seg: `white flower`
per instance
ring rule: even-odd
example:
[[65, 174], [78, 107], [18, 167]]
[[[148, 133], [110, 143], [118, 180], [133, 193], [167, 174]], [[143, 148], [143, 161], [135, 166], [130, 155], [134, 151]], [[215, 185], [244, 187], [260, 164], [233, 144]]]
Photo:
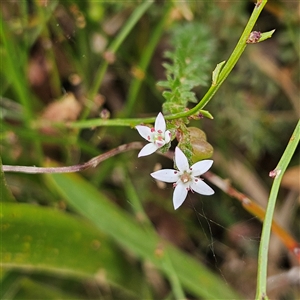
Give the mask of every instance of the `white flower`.
[[188, 161], [186, 157], [180, 148], [176, 147], [175, 152], [175, 162], [178, 170], [170, 169], [165, 169], [161, 170], [151, 173], [151, 176], [156, 179], [164, 182], [173, 183], [174, 188], [173, 201], [174, 208], [175, 210], [182, 205], [187, 196], [189, 190], [191, 190], [203, 195], [210, 195], [214, 194], [214, 190], [211, 188], [198, 177], [204, 173], [209, 170], [213, 163], [213, 160], [206, 160], [200, 161], [196, 163], [189, 167]]
[[157, 117], [156, 118], [154, 128], [149, 128], [148, 126], [140, 125], [139, 125], [135, 127], [138, 131], [141, 136], [149, 142], [149, 144], [148, 144], [142, 148], [138, 155], [138, 157], [149, 155], [153, 153], [158, 149], [162, 147], [166, 144], [170, 142], [171, 136], [170, 131], [166, 129], [166, 123], [162, 113], [159, 113]]

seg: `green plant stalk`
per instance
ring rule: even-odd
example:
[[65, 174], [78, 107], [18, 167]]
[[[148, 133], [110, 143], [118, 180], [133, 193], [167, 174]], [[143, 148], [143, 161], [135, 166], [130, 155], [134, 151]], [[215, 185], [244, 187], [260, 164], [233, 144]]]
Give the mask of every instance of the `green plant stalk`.
[[[62, 123], [56, 123], [55, 125], [59, 127], [65, 128], [66, 126], [69, 128], [91, 128], [99, 126], [107, 126], [134, 127], [137, 125], [142, 124], [147, 124], [154, 123], [156, 118], [157, 117], [150, 117], [146, 118], [122, 118], [116, 119], [118, 118], [112, 119], [91, 119], [74, 122], [65, 123], [61, 124]], [[208, 112], [203, 110], [197, 111], [202, 114], [202, 115], [211, 119], [213, 119], [212, 115]], [[40, 121], [35, 124], [36, 128], [42, 127], [43, 123], [44, 122]], [[176, 115], [167, 115], [165, 118], [166, 120], [176, 119], [170, 117]]]
[[294, 131], [284, 152], [277, 166], [273, 172], [275, 176], [273, 184], [271, 190], [270, 194], [264, 222], [263, 225], [261, 240], [259, 249], [258, 264], [257, 286], [256, 297], [257, 300], [268, 299], [266, 292], [267, 290], [267, 272], [268, 256], [268, 252], [270, 237], [272, 222], [276, 201], [281, 180], [286, 169], [295, 151], [300, 139], [300, 120], [299, 120]]
[[[52, 44], [51, 47], [47, 48], [45, 52], [46, 59], [51, 63], [52, 69], [51, 67], [51, 72], [49, 73], [50, 77], [50, 81], [51, 91], [54, 97], [59, 97], [61, 94], [61, 83], [58, 69], [57, 64], [55, 59], [54, 48]], [[37, 3], [35, 3], [35, 8], [37, 12], [37, 16], [39, 20], [42, 20], [42, 23], [45, 24], [41, 29], [41, 32], [40, 37], [44, 38], [50, 42], [48, 43], [53, 43], [51, 40], [51, 34], [49, 30], [49, 26], [47, 22], [48, 16], [47, 17], [48, 13], [42, 6]]]
[[[46, 58], [51, 64], [52, 68], [50, 74], [50, 82], [52, 97], [57, 97], [61, 96], [61, 83], [58, 69], [57, 64], [55, 58], [54, 49], [52, 45], [51, 48], [46, 50], [45, 54]], [[50, 34], [49, 29], [46, 25], [43, 31], [43, 37], [47, 39], [51, 42]], [[40, 19], [45, 14], [40, 10], [40, 15], [41, 13]]]
[[[124, 187], [126, 196], [130, 201], [132, 203], [132, 207], [136, 217], [144, 226], [145, 224], [145, 229], [151, 233], [149, 234], [157, 234], [152, 224], [145, 211], [138, 195], [129, 175], [126, 171], [123, 171], [124, 181]], [[168, 250], [164, 248], [164, 253], [162, 259], [162, 263], [167, 271], [167, 277], [170, 283], [176, 300], [181, 300], [186, 298], [184, 292], [183, 288], [176, 272], [173, 265], [168, 253]], [[126, 170], [123, 167], [122, 170]]]
[[[131, 31], [134, 26], [146, 11], [153, 3], [152, 1], [145, 1], [137, 7], [130, 17], [127, 22], [118, 35], [111, 44], [108, 49], [107, 52], [115, 54], [118, 49], [122, 43]], [[93, 100], [97, 94], [102, 82], [105, 73], [109, 64], [107, 60], [105, 60], [96, 73], [94, 83], [89, 94], [89, 99]], [[87, 108], [82, 115], [82, 118], [85, 119], [89, 112], [89, 108]]]
[[[28, 12], [28, 5], [27, 1], [21, 1], [20, 4], [20, 13], [22, 17], [21, 16], [21, 21], [23, 33], [25, 37], [24, 41], [25, 43], [26, 50], [28, 50], [29, 46], [28, 39], [28, 31], [26, 29], [28, 26], [28, 21], [29, 17]], [[27, 54], [27, 51], [26, 52]]]
[[[63, 50], [70, 59], [71, 60], [74, 67], [75, 72], [77, 72], [81, 78], [83, 78], [87, 77], [87, 72], [88, 68], [85, 65], [85, 60], [82, 59], [82, 55], [88, 53], [87, 51], [83, 53], [81, 49], [83, 47], [82, 44], [82, 30], [84, 29], [78, 29], [79, 42], [76, 44], [80, 45], [80, 49], [81, 51], [79, 55], [80, 55], [80, 59], [78, 58], [78, 54], [75, 54], [74, 51], [69, 43], [62, 43]], [[49, 31], [53, 33], [56, 36], [64, 36], [63, 28], [61, 26], [57, 26], [57, 19], [53, 18], [50, 18], [48, 23], [49, 29]], [[86, 41], [85, 44], [87, 44]]]
[[[165, 12], [164, 11], [164, 16], [155, 28], [153, 32], [152, 36], [144, 51], [138, 66], [139, 70], [144, 74], [148, 66], [154, 51], [158, 43], [163, 32], [164, 27], [169, 18], [169, 14], [171, 6], [168, 6]], [[125, 116], [129, 116], [131, 113], [135, 103], [139, 90], [144, 78], [136, 77], [132, 82], [130, 86], [126, 103]]]
[[12, 73], [11, 77], [14, 78], [13, 82], [13, 86], [16, 94], [24, 108], [24, 123], [29, 127], [30, 120], [32, 119], [32, 114], [30, 102], [30, 98], [28, 94], [27, 84], [23, 72], [19, 66], [19, 60], [12, 54], [15, 53], [19, 56], [21, 50], [15, 45], [13, 45], [13, 37], [8, 34], [8, 28], [5, 24], [4, 20], [0, 17], [1, 24], [0, 35], [2, 42], [3, 40], [4, 48], [7, 52], [6, 59], [6, 63], [8, 70], [6, 70]]
[[175, 300], [185, 300], [186, 298], [184, 291], [179, 278], [174, 267], [171, 259], [170, 258], [168, 251], [166, 251], [168, 250], [164, 251], [164, 259], [162, 263], [167, 266], [166, 267], [167, 271], [167, 275], [171, 285]]
[[246, 26], [237, 44], [230, 57], [226, 63], [221, 71], [216, 84], [211, 86], [207, 93], [204, 96], [200, 102], [192, 109], [188, 112], [191, 114], [197, 113], [198, 110], [203, 109], [206, 105], [212, 98], [217, 91], [228, 76], [234, 67], [247, 46], [247, 40], [260, 14], [267, 2], [267, 0], [263, 0], [260, 4], [256, 4], [254, 9]]
[[135, 188], [131, 180], [130, 176], [126, 170], [126, 167], [123, 165], [121, 166], [122, 170], [122, 175], [124, 178], [124, 188], [127, 200], [128, 199], [130, 199], [131, 205], [131, 207], [135, 215], [137, 220], [149, 230], [151, 230], [153, 234], [155, 231], [152, 224], [145, 211], [144, 210], [143, 206]]
[[[217, 83], [213, 84], [198, 104], [193, 108], [187, 111], [182, 112], [165, 116], [165, 120], [171, 120], [186, 117], [188, 117], [199, 112], [206, 116], [210, 114], [206, 111], [201, 111], [204, 107], [212, 98], [230, 73], [236, 64], [241, 55], [247, 46], [246, 42], [261, 12], [263, 8], [266, 4], [268, 0], [263, 0], [260, 4], [256, 4], [253, 12], [235, 48], [232, 53], [227, 62], [224, 66], [218, 77]], [[115, 119], [109, 120], [93, 119], [86, 121], [81, 121], [69, 123], [69, 127], [76, 128], [86, 128], [98, 126], [129, 126], [133, 127], [136, 125], [144, 123], [153, 123], [155, 120], [155, 118], [141, 118], [137, 119], [131, 118], [133, 119]], [[105, 72], [107, 68], [103, 68], [103, 72]], [[97, 89], [99, 85], [98, 83]]]
[[201, 263], [163, 240], [155, 234], [150, 231], [145, 231], [135, 219], [126, 212], [119, 208], [97, 190], [94, 186], [77, 174], [48, 174], [45, 178], [51, 190], [58, 191], [61, 196], [68, 201], [73, 208], [88, 219], [99, 229], [117, 242], [123, 248], [128, 250], [137, 257], [150, 262], [167, 276], [172, 269], [166, 264], [164, 256], [166, 251], [172, 263], [175, 273], [183, 287], [198, 299], [242, 299], [234, 291], [217, 276], [211, 272]]
[[[22, 51], [14, 41], [13, 37], [10, 34], [8, 28], [5, 23], [2, 17], [0, 15], [0, 37], [3, 41], [4, 47], [7, 53], [6, 58], [6, 65], [7, 71], [5, 72], [10, 72], [12, 80], [13, 89], [17, 97], [24, 108], [24, 117], [23, 121], [26, 128], [31, 128], [31, 122], [33, 119], [33, 115], [31, 101], [31, 97], [26, 79], [25, 73], [25, 69], [19, 66], [22, 65], [26, 65], [25, 56], [21, 65], [20, 61]], [[39, 141], [34, 141], [33, 145], [38, 158], [42, 161], [42, 153], [41, 146]], [[16, 55], [12, 54], [16, 53]]]

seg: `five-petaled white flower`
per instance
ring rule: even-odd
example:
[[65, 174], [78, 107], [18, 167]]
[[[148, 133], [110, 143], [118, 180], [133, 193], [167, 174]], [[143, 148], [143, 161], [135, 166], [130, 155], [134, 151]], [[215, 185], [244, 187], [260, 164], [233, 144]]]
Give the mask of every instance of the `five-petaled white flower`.
[[148, 126], [140, 125], [139, 125], [135, 127], [138, 131], [141, 136], [149, 142], [149, 144], [148, 144], [142, 148], [138, 155], [138, 157], [145, 156], [149, 155], [153, 153], [158, 149], [162, 147], [166, 144], [170, 142], [171, 136], [170, 131], [166, 129], [166, 123], [162, 113], [159, 113], [157, 117], [156, 118], [154, 128], [149, 128]]
[[196, 163], [189, 167], [188, 161], [186, 157], [179, 147], [176, 147], [175, 152], [175, 162], [178, 170], [170, 169], [164, 169], [151, 173], [151, 176], [156, 179], [164, 182], [173, 183], [174, 188], [173, 201], [174, 208], [175, 210], [182, 205], [187, 196], [189, 190], [191, 190], [203, 195], [210, 195], [214, 194], [214, 190], [211, 188], [198, 177], [210, 169], [213, 163], [213, 160], [206, 160], [200, 161]]

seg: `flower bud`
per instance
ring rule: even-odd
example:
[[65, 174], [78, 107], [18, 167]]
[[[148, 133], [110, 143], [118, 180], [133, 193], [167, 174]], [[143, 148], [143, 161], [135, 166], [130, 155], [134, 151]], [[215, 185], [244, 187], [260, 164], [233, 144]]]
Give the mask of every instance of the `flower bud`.
[[190, 141], [192, 148], [193, 153], [192, 160], [194, 163], [198, 161], [210, 158], [213, 154], [213, 149], [212, 145], [208, 143], [206, 139], [206, 135], [201, 129], [194, 127], [187, 127], [190, 137]]

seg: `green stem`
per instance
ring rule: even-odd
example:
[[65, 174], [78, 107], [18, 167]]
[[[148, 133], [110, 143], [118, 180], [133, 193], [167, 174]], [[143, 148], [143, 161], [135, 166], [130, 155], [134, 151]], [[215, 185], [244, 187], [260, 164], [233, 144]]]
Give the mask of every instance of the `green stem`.
[[[160, 39], [163, 32], [164, 27], [169, 18], [169, 14], [171, 6], [167, 6], [165, 13], [164, 11], [164, 16], [155, 28], [147, 46], [144, 51], [138, 66], [138, 68], [144, 75], [148, 66], [154, 51]], [[128, 97], [126, 103], [125, 116], [129, 116], [132, 112], [139, 90], [144, 78], [136, 77], [132, 82], [128, 92]]]
[[167, 249], [165, 249], [164, 254], [163, 264], [165, 264], [169, 280], [171, 285], [172, 291], [176, 300], [185, 300], [186, 298], [181, 282], [178, 276], [174, 267], [171, 259], [169, 255], [169, 253]]
[[[114, 127], [112, 126], [121, 127], [133, 127], [140, 124], [147, 124], [154, 123], [156, 118], [157, 117], [151, 117], [147, 118], [131, 118], [109, 119], [91, 119], [74, 122], [66, 123], [60, 124], [62, 123], [57, 123], [55, 124], [56, 126], [64, 128], [66, 126], [70, 128], [93, 128], [99, 126], [109, 126]], [[198, 112], [207, 117], [211, 119], [213, 119], [213, 118], [209, 112], [202, 110], [198, 111]], [[36, 128], [37, 127], [43, 126], [43, 122], [41, 121], [35, 124]], [[171, 117], [175, 115], [169, 115], [164, 117], [168, 120], [175, 119]]]
[[[0, 25], [1, 27], [0, 32], [0, 36], [4, 46], [3, 46], [5, 53], [5, 60], [6, 64], [5, 65], [8, 70], [7, 73], [10, 72], [10, 80], [12, 83], [15, 92], [18, 99], [22, 105], [24, 109], [24, 122], [26, 125], [26, 127], [30, 127], [30, 121], [33, 115], [32, 113], [30, 99], [28, 91], [28, 86], [25, 78], [24, 69], [20, 65], [18, 58], [20, 55], [21, 50], [14, 43], [14, 39], [12, 35], [9, 31], [7, 25], [0, 15]], [[24, 61], [21, 62], [25, 65]]]
[[[126, 171], [123, 171], [124, 179], [124, 185], [126, 196], [130, 200], [137, 219], [144, 225], [146, 230], [150, 231], [150, 234], [154, 234], [156, 232], [152, 224], [145, 211], [137, 193], [128, 173]], [[186, 299], [182, 285], [180, 280], [175, 270], [171, 259], [169, 255], [169, 251], [167, 248], [163, 248], [163, 256], [161, 259], [162, 263], [164, 266], [167, 273], [167, 277], [170, 282], [172, 289], [174, 295], [176, 300], [182, 300]], [[124, 170], [127, 168], [122, 168]]]
[[267, 290], [267, 272], [268, 256], [268, 252], [272, 222], [276, 201], [281, 180], [286, 169], [295, 151], [300, 139], [300, 120], [299, 120], [286, 148], [277, 166], [273, 172], [275, 176], [273, 184], [271, 190], [270, 194], [264, 222], [263, 226], [258, 259], [258, 267], [256, 300], [268, 299], [266, 292]]
[[[232, 70], [236, 64], [241, 55], [245, 49], [247, 44], [246, 42], [261, 12], [263, 8], [266, 4], [268, 0], [263, 0], [260, 4], [256, 4], [255, 8], [236, 46], [228, 60], [219, 75], [217, 83], [211, 86], [207, 92], [198, 104], [193, 108], [187, 111], [182, 112], [165, 116], [165, 120], [171, 120], [190, 116], [199, 113], [201, 113], [206, 116], [208, 112], [202, 110], [211, 99], [220, 87]], [[146, 118], [142, 119], [119, 119], [105, 120], [97, 119], [85, 121], [76, 122], [69, 124], [70, 127], [77, 128], [86, 128], [98, 126], [133, 126], [144, 123], [153, 123], [155, 120], [155, 118]]]
[[[122, 43], [131, 31], [134, 26], [146, 11], [153, 3], [152, 1], [145, 1], [138, 6], [130, 17], [127, 22], [118, 35], [111, 44], [108, 49], [107, 52], [115, 54], [118, 49]], [[100, 87], [108, 66], [109, 64], [107, 60], [105, 60], [96, 73], [94, 83], [89, 94], [89, 99], [93, 100], [97, 94]], [[82, 116], [83, 119], [86, 118], [89, 112], [89, 108], [87, 108]]]
[[236, 64], [245, 49], [247, 44], [246, 42], [260, 14], [263, 8], [266, 4], [268, 0], [263, 0], [260, 5], [256, 5], [244, 30], [237, 44], [230, 57], [224, 66], [219, 76], [216, 84], [211, 86], [210, 88], [198, 104], [193, 108], [187, 112], [184, 116], [189, 116], [196, 113], [201, 109], [203, 109], [206, 105], [212, 98], [230, 73]]
[[134, 211], [136, 218], [140, 221], [142, 225], [145, 225], [146, 229], [151, 231], [152, 233], [156, 231], [155, 230], [143, 207], [143, 205], [131, 179], [129, 174], [126, 169], [126, 168], [123, 164], [122, 167], [122, 174], [124, 178], [124, 186], [126, 197], [130, 201], [132, 210]]
[[[5, 66], [4, 71], [8, 74], [9, 80], [12, 84], [16, 97], [22, 105], [24, 112], [24, 116], [23, 120], [24, 124], [24, 127], [29, 128], [31, 127], [31, 122], [33, 119], [33, 113], [31, 101], [32, 96], [30, 94], [27, 79], [26, 81], [25, 67], [21, 67], [27, 65], [27, 57], [21, 54], [28, 49], [23, 49], [16, 43], [14, 38], [3, 18], [0, 15], [0, 37], [3, 42], [3, 48], [5, 52], [5, 64], [2, 61], [1, 64]], [[39, 141], [34, 141], [33, 144], [34, 149], [37, 156], [41, 161], [43, 156], [41, 146]]]

